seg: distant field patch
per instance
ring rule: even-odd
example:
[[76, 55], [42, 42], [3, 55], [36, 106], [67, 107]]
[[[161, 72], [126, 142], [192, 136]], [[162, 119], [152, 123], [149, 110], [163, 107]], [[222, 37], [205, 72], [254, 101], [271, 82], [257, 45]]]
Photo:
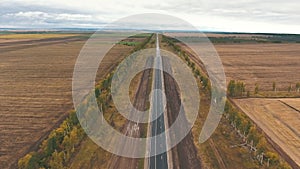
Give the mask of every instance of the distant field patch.
[[47, 34], [37, 34], [31, 33], [33, 34], [0, 34], [0, 39], [40, 39], [55, 38], [66, 37], [79, 36], [76, 34], [53, 34], [55, 33]]

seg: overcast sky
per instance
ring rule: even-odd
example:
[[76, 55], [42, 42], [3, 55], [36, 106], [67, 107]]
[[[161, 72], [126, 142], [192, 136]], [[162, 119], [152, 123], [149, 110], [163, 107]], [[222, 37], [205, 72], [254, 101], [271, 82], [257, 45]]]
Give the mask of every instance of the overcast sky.
[[158, 13], [170, 15], [180, 18], [192, 24], [201, 30], [212, 31], [247, 32], [285, 33], [296, 33], [300, 34], [300, 4], [299, 0], [203, 0], [134, 0], [136, 1], [126, 0], [56, 0], [0, 0], [0, 27], [3, 28], [100, 28], [105, 24], [130, 15], [145, 13]]

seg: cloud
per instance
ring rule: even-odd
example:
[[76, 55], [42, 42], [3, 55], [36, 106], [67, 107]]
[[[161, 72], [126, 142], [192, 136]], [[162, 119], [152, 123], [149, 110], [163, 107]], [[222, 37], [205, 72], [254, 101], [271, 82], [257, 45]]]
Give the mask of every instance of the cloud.
[[27, 27], [31, 28], [40, 27], [67, 27], [68, 24], [74, 25], [85, 24], [94, 24], [94, 27], [102, 23], [98, 20], [96, 23], [92, 15], [87, 14], [83, 14], [65, 13], [49, 13], [38, 11], [27, 11], [25, 12], [9, 13], [1, 16], [1, 22], [6, 24], [10, 24], [14, 27]]
[[50, 20], [65, 21], [65, 20], [72, 21], [76, 21], [89, 20], [93, 19], [91, 15], [78, 14], [60, 13], [48, 13], [37, 11], [28, 11], [26, 12], [10, 13], [3, 16], [5, 17], [12, 18], [29, 19], [36, 20], [40, 20], [45, 21]]
[[2, 8], [0, 12], [0, 26], [23, 27], [45, 27], [49, 28], [54, 27], [76, 27], [80, 26], [95, 27], [97, 28], [105, 23], [108, 23], [123, 17], [130, 15], [144, 13], [161, 13], [175, 16], [185, 20], [193, 24], [201, 29], [209, 30], [234, 31], [271, 32], [294, 33], [300, 33], [300, 3], [296, 0], [267, 0], [263, 1], [257, 0], [233, 0], [229, 1], [211, 0], [155, 0], [125, 1], [115, 0], [107, 1], [91, 0], [87, 1], [79, 0], [74, 1], [64, 0], [53, 0], [49, 1], [31, 0], [2, 0], [1, 4]]

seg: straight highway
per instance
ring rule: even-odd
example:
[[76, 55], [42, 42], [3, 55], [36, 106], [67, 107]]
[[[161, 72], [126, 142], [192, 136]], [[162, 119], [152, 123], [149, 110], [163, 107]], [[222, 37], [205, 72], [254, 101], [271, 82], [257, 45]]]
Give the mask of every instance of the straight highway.
[[160, 154], [150, 157], [149, 164], [149, 168], [152, 169], [168, 169], [168, 164], [166, 148], [166, 135], [164, 134], [165, 129], [164, 108], [164, 102], [163, 98], [164, 88], [163, 84], [162, 59], [160, 53], [159, 41], [158, 34], [156, 34], [156, 56], [154, 60], [154, 75], [153, 90], [151, 109], [151, 119], [155, 119], [154, 121], [152, 120], [150, 128], [151, 136], [153, 137], [159, 135], [163, 133], [161, 136], [157, 137], [157, 139], [151, 140], [150, 147], [151, 145], [151, 150], [150, 148], [151, 153], [149, 154], [157, 154], [158, 150], [159, 150], [165, 153]]

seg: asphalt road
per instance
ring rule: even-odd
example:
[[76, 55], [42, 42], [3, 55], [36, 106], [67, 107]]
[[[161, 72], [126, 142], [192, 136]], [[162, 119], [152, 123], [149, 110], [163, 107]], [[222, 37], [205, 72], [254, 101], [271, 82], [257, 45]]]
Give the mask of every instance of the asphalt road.
[[[160, 134], [164, 132], [165, 130], [164, 116], [162, 112], [163, 112], [164, 108], [163, 101], [163, 96], [161, 92], [154, 92], [153, 94], [152, 101], [151, 118], [153, 119], [157, 117], [160, 113], [160, 115], [156, 120], [151, 123], [151, 136], [155, 136]], [[160, 52], [158, 36], [157, 34], [156, 45], [156, 56], [154, 60], [154, 68], [156, 68], [154, 72], [154, 84], [153, 89], [160, 90], [164, 91], [163, 90], [163, 75], [161, 70], [162, 70], [162, 59], [160, 55]], [[149, 168], [152, 169], [166, 169], [168, 168], [167, 157], [167, 152], [150, 157], [150, 164]], [[150, 142], [151, 150], [151, 154], [155, 153], [155, 155], [158, 150], [163, 150], [163, 153], [166, 149], [166, 137], [163, 133], [161, 136], [154, 140]], [[157, 68], [161, 68], [161, 69], [157, 69]]]

